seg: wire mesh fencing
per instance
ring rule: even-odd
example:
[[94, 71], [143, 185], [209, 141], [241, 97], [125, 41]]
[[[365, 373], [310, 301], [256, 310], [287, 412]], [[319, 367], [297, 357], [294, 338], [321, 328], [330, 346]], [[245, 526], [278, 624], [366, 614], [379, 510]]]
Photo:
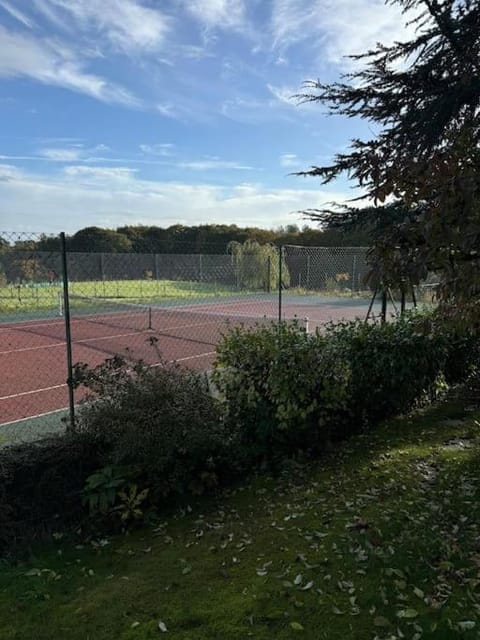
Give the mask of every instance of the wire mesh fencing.
[[72, 366], [81, 362], [93, 367], [116, 355], [132, 362], [140, 360], [153, 367], [170, 360], [202, 372], [212, 367], [216, 346], [228, 330], [239, 325], [250, 327], [282, 320], [295, 320], [310, 331], [321, 328], [326, 322], [365, 317], [372, 297], [366, 278], [368, 269], [366, 248], [285, 247], [280, 248], [247, 244], [222, 255], [111, 253], [69, 253], [64, 237], [41, 234], [0, 234], [0, 443], [36, 437], [54, 429], [64, 428], [73, 422], [75, 407], [86, 396], [83, 387], [73, 388]]
[[[62, 274], [61, 255], [54, 237], [43, 234], [23, 233], [0, 233], [0, 444], [10, 441], [21, 433], [22, 439], [35, 438], [57, 427], [59, 421], [58, 410], [67, 406], [67, 365], [65, 357], [66, 347], [64, 326], [61, 316], [61, 292]], [[27, 420], [33, 416], [37, 416], [36, 424], [32, 424]]]
[[288, 291], [292, 293], [316, 293], [326, 296], [330, 295], [334, 297], [354, 295], [368, 295], [369, 289], [366, 280], [370, 268], [367, 262], [368, 247], [311, 247], [287, 245], [283, 248], [288, 269]]

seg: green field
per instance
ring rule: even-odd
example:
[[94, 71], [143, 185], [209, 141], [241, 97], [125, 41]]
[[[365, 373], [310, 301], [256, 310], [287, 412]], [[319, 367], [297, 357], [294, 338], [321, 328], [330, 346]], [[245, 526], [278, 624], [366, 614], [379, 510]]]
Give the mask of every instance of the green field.
[[[93, 281], [71, 282], [69, 286], [70, 295], [97, 298], [103, 298], [133, 301], [148, 300], [152, 301], [159, 300], [190, 298], [218, 297], [235, 295], [239, 293], [235, 287], [222, 284], [191, 281], [153, 280], [117, 280], [115, 281]], [[62, 284], [48, 285], [35, 285], [5, 286], [0, 288], [0, 314], [27, 313], [41, 310], [53, 313], [57, 313], [60, 308], [62, 293]]]

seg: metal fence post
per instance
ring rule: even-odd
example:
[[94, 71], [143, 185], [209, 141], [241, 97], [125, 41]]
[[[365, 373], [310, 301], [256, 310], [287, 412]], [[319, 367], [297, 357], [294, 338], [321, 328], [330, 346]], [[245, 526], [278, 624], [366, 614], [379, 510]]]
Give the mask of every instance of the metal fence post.
[[381, 322], [383, 325], [386, 321], [387, 315], [387, 291], [386, 287], [382, 284], [381, 308]]
[[67, 256], [65, 232], [60, 233], [61, 245], [62, 268], [63, 282], [63, 304], [66, 344], [67, 370], [67, 380], [69, 403], [69, 412], [70, 426], [67, 431], [73, 432], [75, 428], [75, 410], [74, 397], [73, 374], [72, 342], [71, 333], [71, 320], [70, 315], [69, 292]]
[[282, 294], [283, 262], [283, 246], [279, 246], [279, 254], [278, 277], [278, 322], [281, 323], [282, 319]]
[[355, 289], [356, 268], [356, 257], [354, 254], [353, 258], [352, 271], [352, 279], [351, 277], [352, 285], [352, 296], [354, 295]]

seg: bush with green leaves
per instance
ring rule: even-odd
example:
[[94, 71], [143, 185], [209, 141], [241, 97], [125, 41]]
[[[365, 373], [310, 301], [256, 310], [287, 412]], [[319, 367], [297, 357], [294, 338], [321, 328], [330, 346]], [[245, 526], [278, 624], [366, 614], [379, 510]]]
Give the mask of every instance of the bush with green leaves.
[[198, 493], [215, 485], [219, 477], [223, 479], [235, 472], [237, 459], [233, 452], [234, 436], [228, 431], [222, 418], [219, 403], [211, 396], [205, 376], [173, 364], [164, 363], [151, 369], [140, 362], [132, 367], [120, 358], [114, 358], [93, 369], [77, 366], [76, 380], [90, 389], [90, 397], [79, 407], [77, 428], [81, 436], [96, 443], [104, 468], [112, 465], [126, 469], [130, 478], [142, 487], [150, 489], [149, 499], [155, 504], [168, 494], [189, 492]]
[[424, 312], [413, 319], [424, 333], [434, 336], [437, 340], [442, 339], [446, 349], [446, 359], [444, 365], [444, 373], [447, 384], [456, 384], [479, 372], [480, 368], [480, 336], [461, 323], [450, 320], [436, 310], [429, 312]]
[[445, 333], [425, 331], [416, 318], [412, 317], [392, 323], [378, 324], [371, 324], [360, 321], [355, 321], [330, 325], [327, 329], [327, 339], [335, 344], [337, 352], [350, 369], [350, 381], [348, 390], [351, 425], [352, 429], [376, 422], [391, 416], [406, 412], [421, 400], [431, 399], [444, 385], [444, 373], [448, 350], [447, 338]]
[[479, 343], [474, 337], [455, 336], [450, 326], [437, 322], [433, 325], [430, 316], [414, 315], [394, 323], [370, 324], [360, 321], [346, 322], [328, 326], [324, 332], [311, 335], [295, 324], [286, 324], [232, 329], [218, 347], [216, 369], [213, 377], [224, 403], [227, 420], [241, 435], [242, 446], [249, 450], [249, 456], [269, 459], [303, 450], [319, 450], [331, 440], [344, 437], [357, 430], [391, 416], [407, 412], [420, 403], [434, 399], [446, 386], [447, 382], [458, 382], [465, 379], [478, 359]]
[[63, 435], [34, 442], [0, 448], [0, 555], [11, 553], [46, 534], [78, 526], [84, 516], [81, 496], [86, 480], [101, 464], [95, 444], [87, 440]]
[[321, 335], [308, 335], [305, 329], [294, 323], [282, 323], [278, 325], [262, 325], [252, 328], [237, 327], [231, 330], [217, 349], [217, 362], [213, 378], [220, 395], [223, 399], [227, 422], [237, 431], [241, 433], [241, 444], [248, 452], [249, 457], [271, 461], [286, 454], [292, 454], [299, 450], [309, 450], [321, 448], [329, 437], [329, 431], [343, 416], [347, 403], [347, 391], [349, 383], [349, 369], [338, 356], [335, 344]]
[[[246, 240], [243, 244], [235, 241], [230, 242], [227, 249], [232, 256], [234, 261], [237, 284], [241, 289], [273, 291], [278, 288], [280, 275], [280, 251], [275, 245], [267, 243], [261, 244], [253, 240]], [[282, 256], [282, 269], [281, 278], [283, 287], [288, 287], [290, 283], [290, 277], [287, 263], [284, 256]]]

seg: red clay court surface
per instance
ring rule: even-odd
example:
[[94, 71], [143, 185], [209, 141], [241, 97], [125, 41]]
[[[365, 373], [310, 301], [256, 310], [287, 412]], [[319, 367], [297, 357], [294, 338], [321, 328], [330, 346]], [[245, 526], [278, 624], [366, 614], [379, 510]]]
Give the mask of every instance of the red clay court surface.
[[[199, 370], [210, 368], [215, 356], [215, 347], [229, 317], [231, 325], [242, 323], [248, 325], [265, 318], [269, 321], [277, 319], [278, 301], [272, 300], [247, 300], [197, 304], [166, 309], [152, 307], [149, 330], [146, 311], [140, 314], [125, 312], [78, 316], [72, 318], [73, 362], [84, 362], [93, 367], [115, 354], [128, 355], [136, 360], [140, 358], [153, 365], [160, 361], [160, 357]], [[66, 380], [67, 376], [64, 321], [62, 317], [0, 324], [0, 425], [60, 410], [68, 405]], [[284, 300], [284, 319], [308, 317], [310, 330], [331, 320], [365, 318], [368, 302], [357, 300], [339, 304], [323, 302], [304, 304]], [[152, 335], [157, 339], [156, 346], [151, 345]]]

